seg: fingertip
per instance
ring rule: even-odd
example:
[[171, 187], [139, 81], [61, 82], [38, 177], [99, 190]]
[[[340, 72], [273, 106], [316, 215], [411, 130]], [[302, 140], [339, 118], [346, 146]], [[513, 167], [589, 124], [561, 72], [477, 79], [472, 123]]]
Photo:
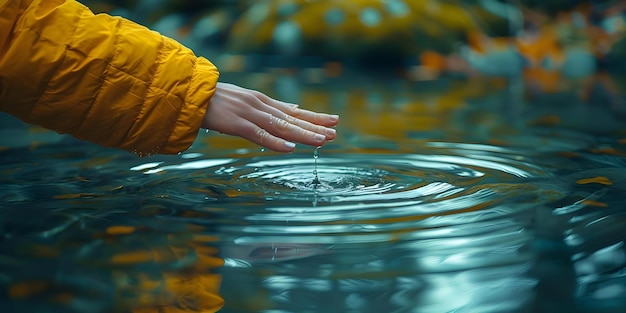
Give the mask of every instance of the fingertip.
[[336, 136], [336, 129], [332, 128], [325, 128], [324, 131], [324, 133], [327, 138], [328, 139], [337, 137]]
[[271, 149], [275, 151], [275, 152], [284, 153], [290, 153], [294, 151], [296, 146], [297, 145], [293, 142], [287, 141], [282, 141], [282, 144], [277, 142], [276, 143]]
[[314, 140], [317, 142], [325, 142], [327, 138], [326, 136], [321, 134], [315, 133], [314, 136]]

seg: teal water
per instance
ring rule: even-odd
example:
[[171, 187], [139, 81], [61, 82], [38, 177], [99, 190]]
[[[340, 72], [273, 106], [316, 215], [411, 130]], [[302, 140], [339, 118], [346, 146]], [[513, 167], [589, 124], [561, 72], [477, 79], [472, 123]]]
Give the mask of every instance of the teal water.
[[600, 91], [584, 102], [574, 89], [553, 94], [528, 94], [520, 83], [495, 80], [413, 82], [359, 77], [316, 83], [288, 75], [264, 72], [242, 77], [234, 75], [223, 78], [314, 109], [341, 114], [338, 139], [317, 150], [300, 145], [294, 154], [282, 155], [264, 151], [237, 138], [202, 132], [192, 148], [180, 155], [141, 157], [30, 128], [4, 115], [0, 156], [0, 302], [5, 312], [206, 312], [224, 300], [223, 312], [622, 312], [626, 306], [626, 201], [626, 110], [623, 99]]

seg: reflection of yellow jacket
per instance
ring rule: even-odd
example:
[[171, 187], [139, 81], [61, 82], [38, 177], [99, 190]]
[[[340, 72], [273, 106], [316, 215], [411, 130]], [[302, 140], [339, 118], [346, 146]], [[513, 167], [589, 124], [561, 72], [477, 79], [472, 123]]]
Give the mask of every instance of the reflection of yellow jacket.
[[195, 138], [205, 113], [208, 102], [214, 91], [219, 73], [214, 65], [204, 58], [195, 56], [192, 52], [175, 41], [127, 20], [102, 14], [95, 15], [84, 6], [73, 0], [0, 0], [0, 109], [25, 121], [106, 146], [116, 147], [142, 154], [155, 153], [178, 153], [188, 148]]

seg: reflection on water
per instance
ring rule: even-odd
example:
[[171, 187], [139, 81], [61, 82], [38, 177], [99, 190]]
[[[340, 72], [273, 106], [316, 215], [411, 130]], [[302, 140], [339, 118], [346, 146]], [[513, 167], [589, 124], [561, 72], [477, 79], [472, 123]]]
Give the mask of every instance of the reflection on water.
[[448, 82], [419, 86], [394, 82], [365, 88], [360, 85], [338, 86], [280, 85], [283, 98], [298, 96], [304, 106], [341, 113], [340, 138], [319, 150], [300, 146], [297, 153], [285, 156], [261, 151], [235, 138], [203, 133], [196, 146], [180, 156], [141, 158], [66, 138], [49, 143], [26, 146], [17, 142], [0, 152], [2, 179], [0, 222], [0, 302], [10, 312], [207, 312], [223, 306], [222, 312], [619, 312], [626, 304], [626, 220], [623, 195], [626, 190], [625, 130], [621, 120], [606, 107], [575, 103], [568, 98], [526, 101], [506, 86]]

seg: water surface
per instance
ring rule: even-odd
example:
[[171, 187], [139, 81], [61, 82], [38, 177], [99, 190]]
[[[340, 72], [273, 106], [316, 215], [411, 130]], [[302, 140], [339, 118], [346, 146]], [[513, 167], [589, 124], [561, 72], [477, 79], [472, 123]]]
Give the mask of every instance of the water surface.
[[202, 312], [223, 306], [223, 312], [622, 312], [626, 305], [626, 222], [624, 194], [626, 190], [626, 124], [620, 99], [581, 101], [574, 92], [528, 97], [516, 85], [494, 80], [413, 82], [356, 78], [314, 84], [288, 74], [268, 73], [230, 79], [312, 109], [340, 113], [339, 138], [320, 149], [317, 160], [311, 147], [299, 146], [296, 153], [285, 155], [270, 153], [236, 138], [203, 132], [192, 148], [181, 155], [140, 157], [45, 132], [35, 131], [6, 117], [4, 149], [0, 153], [1, 190], [0, 231], [0, 304], [10, 312]]

